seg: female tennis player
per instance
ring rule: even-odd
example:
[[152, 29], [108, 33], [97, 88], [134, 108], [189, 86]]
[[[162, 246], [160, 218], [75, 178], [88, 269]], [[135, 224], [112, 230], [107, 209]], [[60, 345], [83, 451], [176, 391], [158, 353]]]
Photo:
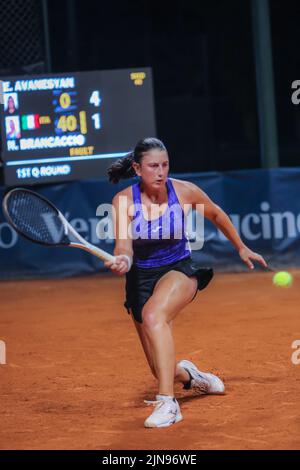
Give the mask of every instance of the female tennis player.
[[[139, 182], [117, 193], [113, 200], [115, 211], [115, 261], [105, 263], [113, 272], [119, 275], [126, 274], [126, 299], [125, 306], [132, 317], [152, 373], [158, 379], [158, 393], [155, 401], [146, 403], [155, 405], [155, 409], [145, 422], [145, 427], [166, 427], [182, 420], [179, 404], [174, 396], [174, 380], [182, 382], [185, 389], [192, 389], [199, 394], [224, 394], [224, 384], [216, 375], [202, 372], [190, 361], [182, 360], [176, 363], [172, 325], [173, 321], [183, 308], [194, 299], [197, 292], [205, 288], [213, 277], [213, 270], [201, 266], [191, 258], [191, 252], [185, 232], [186, 208], [204, 206], [204, 216], [215, 224], [235, 246], [242, 260], [250, 269], [254, 268], [252, 260], [268, 267], [262, 256], [252, 251], [243, 243], [228, 216], [201, 189], [191, 182], [168, 178], [169, 160], [167, 151], [163, 143], [155, 138], [146, 138], [138, 143], [131, 155], [118, 160], [109, 167], [108, 174], [111, 182], [116, 183], [122, 179], [139, 176]], [[125, 217], [123, 208], [124, 200], [128, 201]]]

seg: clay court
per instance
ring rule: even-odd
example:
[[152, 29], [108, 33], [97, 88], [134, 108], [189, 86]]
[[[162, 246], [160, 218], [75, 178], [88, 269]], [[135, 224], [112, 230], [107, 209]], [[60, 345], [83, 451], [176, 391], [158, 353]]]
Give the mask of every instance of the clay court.
[[144, 429], [143, 422], [151, 410], [142, 401], [155, 399], [156, 385], [148, 369], [132, 321], [122, 306], [124, 280], [112, 275], [99, 275], [72, 279], [5, 282], [0, 284], [1, 306], [1, 339], [5, 341], [7, 350], [7, 365], [0, 365], [1, 383], [1, 422], [0, 449], [227, 449], [300, 449], [300, 406], [299, 402], [300, 366], [292, 363], [292, 342], [300, 338], [299, 292], [300, 272], [294, 272], [294, 286], [288, 289], [272, 287], [272, 273], [217, 274], [208, 289], [199, 293], [194, 301], [177, 318], [174, 327], [178, 359], [192, 359], [202, 370], [217, 373], [225, 382], [227, 395], [223, 396], [204, 396], [196, 397], [177, 386], [176, 392], [184, 418], [182, 422], [166, 429]]

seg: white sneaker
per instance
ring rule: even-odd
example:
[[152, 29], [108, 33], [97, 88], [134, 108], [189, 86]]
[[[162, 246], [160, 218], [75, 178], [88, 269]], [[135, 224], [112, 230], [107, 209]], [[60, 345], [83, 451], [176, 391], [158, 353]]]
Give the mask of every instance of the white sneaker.
[[197, 367], [190, 361], [186, 360], [181, 360], [178, 364], [186, 370], [190, 374], [191, 378], [191, 389], [195, 390], [199, 394], [225, 394], [225, 388], [224, 384], [221, 379], [214, 375], [210, 373], [206, 373], [199, 371]]
[[167, 427], [182, 420], [183, 418], [181, 414], [179, 405], [176, 399], [172, 397], [168, 396], [160, 395], [156, 395], [156, 401], [149, 401], [145, 400], [146, 404], [155, 406], [155, 408], [151, 415], [145, 420], [144, 425], [146, 427]]

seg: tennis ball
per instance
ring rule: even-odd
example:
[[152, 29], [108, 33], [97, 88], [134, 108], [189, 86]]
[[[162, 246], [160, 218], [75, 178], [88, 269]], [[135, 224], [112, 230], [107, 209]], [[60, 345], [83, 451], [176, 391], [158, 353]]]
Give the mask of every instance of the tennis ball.
[[293, 276], [289, 273], [285, 271], [279, 271], [281, 272], [277, 272], [273, 277], [273, 284], [280, 287], [290, 287], [293, 281]]

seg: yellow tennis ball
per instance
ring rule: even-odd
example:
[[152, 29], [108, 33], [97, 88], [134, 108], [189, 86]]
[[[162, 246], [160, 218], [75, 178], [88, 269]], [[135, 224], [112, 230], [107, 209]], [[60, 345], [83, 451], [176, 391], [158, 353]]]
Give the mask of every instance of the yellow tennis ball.
[[279, 271], [281, 272], [277, 272], [273, 277], [273, 284], [280, 287], [290, 287], [293, 281], [293, 276], [289, 273], [285, 271]]

